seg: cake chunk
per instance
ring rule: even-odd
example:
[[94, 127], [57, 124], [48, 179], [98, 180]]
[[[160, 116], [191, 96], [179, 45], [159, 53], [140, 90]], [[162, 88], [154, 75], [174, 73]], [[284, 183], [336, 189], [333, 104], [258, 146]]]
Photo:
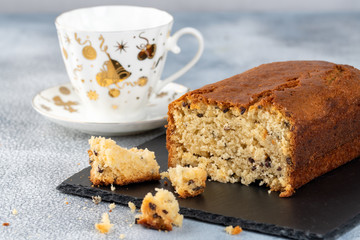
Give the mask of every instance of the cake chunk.
[[231, 235], [236, 235], [241, 233], [242, 232], [242, 228], [240, 226], [236, 226], [234, 227], [230, 225], [231, 226], [227, 226], [225, 229], [225, 232]]
[[141, 206], [141, 215], [136, 220], [136, 224], [141, 224], [147, 227], [155, 229], [171, 231], [173, 225], [181, 227], [183, 219], [183, 215], [179, 214], [179, 206], [178, 202], [175, 197], [172, 193], [164, 189], [160, 189], [156, 188], [156, 193], [154, 197], [151, 193], [147, 194], [144, 199]]
[[360, 155], [360, 71], [354, 67], [321, 61], [289, 61], [265, 64], [219, 82], [210, 84], [186, 94], [169, 104], [167, 134], [168, 166], [173, 168], [177, 165], [188, 166], [198, 166], [206, 170], [212, 180], [231, 183], [240, 182], [247, 185], [256, 181], [270, 187], [271, 191], [280, 191], [280, 197], [289, 197], [298, 188], [315, 178], [355, 158]]
[[145, 150], [136, 148], [126, 149], [116, 145], [115, 141], [101, 137], [92, 137], [89, 141], [90, 146], [90, 150], [88, 150], [89, 162], [91, 166], [90, 177], [91, 182], [95, 185], [108, 185], [112, 184], [123, 185], [133, 183], [160, 179], [159, 169], [160, 167], [156, 161], [154, 153], [146, 149]]
[[181, 198], [193, 197], [203, 193], [206, 186], [207, 172], [203, 169], [199, 167], [183, 167], [179, 165], [173, 168], [169, 168], [167, 172], [161, 173], [161, 177], [167, 177], [171, 181], [172, 185]]
[[95, 228], [101, 233], [106, 233], [104, 234], [108, 233], [113, 226], [114, 225], [110, 223], [110, 221], [108, 213], [104, 213], [102, 216], [101, 222], [95, 224]]

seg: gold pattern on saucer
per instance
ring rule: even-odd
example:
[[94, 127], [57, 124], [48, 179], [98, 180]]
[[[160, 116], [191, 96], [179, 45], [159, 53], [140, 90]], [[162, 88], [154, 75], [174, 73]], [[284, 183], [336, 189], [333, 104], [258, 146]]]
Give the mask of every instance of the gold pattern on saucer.
[[66, 50], [64, 49], [66, 48], [62, 48], [63, 54], [66, 60], [68, 59], [68, 54]]
[[166, 92], [161, 92], [155, 96], [157, 97], [155, 98], [163, 98], [163, 97], [168, 95], [168, 93]]
[[112, 105], [112, 107], [114, 110], [118, 109], [118, 105], [114, 105], [116, 104]]
[[53, 99], [55, 105], [59, 106], [63, 106], [64, 108], [64, 110], [71, 112], [69, 113], [76, 112], [78, 111], [71, 106], [75, 105], [79, 105], [78, 104], [77, 102], [70, 101], [64, 102], [61, 98], [60, 96], [54, 96]]
[[99, 96], [96, 92], [97, 91], [93, 91], [91, 90], [87, 92], [87, 95], [90, 100], [92, 100], [96, 101], [97, 100]]
[[145, 76], [143, 76], [139, 78], [137, 84], [137, 85], [141, 87], [146, 85], [148, 81], [148, 78]]
[[81, 79], [81, 82], [84, 83], [86, 81], [83, 79]]
[[107, 56], [109, 60], [104, 62], [102, 68], [101, 68], [99, 73], [97, 73], [96, 78], [97, 83], [102, 87], [108, 87], [113, 84], [114, 84], [119, 88], [118, 84], [128, 78], [131, 74], [131, 72], [128, 72], [118, 61], [111, 58], [109, 53], [107, 52], [108, 46], [104, 44], [105, 40], [102, 35], [100, 35], [99, 40], [101, 41], [100, 46], [100, 50], [104, 52]]
[[81, 65], [77, 65], [77, 66], [73, 71], [74, 75], [74, 79], [77, 79], [77, 75], [76, 72], [81, 72], [83, 70], [83, 66]]
[[60, 93], [64, 95], [69, 95], [71, 93], [70, 89], [66, 88], [68, 87], [62, 86], [59, 88]]
[[142, 44], [138, 46], [136, 46], [140, 51], [137, 57], [139, 61], [142, 61], [146, 59], [147, 58], [152, 59], [154, 56], [156, 52], [156, 44], [149, 44], [149, 40], [146, 38], [140, 35], [144, 33], [145, 32], [141, 32], [138, 37], [146, 41], [146, 44]]
[[44, 110], [48, 111], [51, 111], [51, 108], [42, 104], [40, 105]]
[[108, 91], [110, 92], [108, 92], [111, 97], [115, 98], [119, 96], [120, 95], [120, 91], [117, 89], [113, 88]]
[[88, 43], [90, 44], [86, 46], [82, 49], [82, 53], [85, 58], [89, 60], [93, 60], [96, 59], [97, 54], [96, 50], [92, 47], [91, 41], [89, 40], [88, 39], [83, 42], [81, 42], [81, 37], [80, 39], [77, 35], [77, 33], [74, 33], [75, 40], [80, 44], [78, 45], [84, 45]]

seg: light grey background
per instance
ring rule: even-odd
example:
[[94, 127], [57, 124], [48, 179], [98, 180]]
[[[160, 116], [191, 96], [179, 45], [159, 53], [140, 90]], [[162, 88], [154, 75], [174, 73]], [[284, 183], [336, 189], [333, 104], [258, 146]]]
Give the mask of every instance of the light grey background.
[[101, 5], [133, 5], [146, 6], [158, 8], [168, 11], [253, 11], [259, 12], [276, 11], [294, 11], [319, 12], [360, 11], [360, 0], [296, 0], [225, 0], [221, 1], [207, 0], [125, 0], [121, 1], [117, 0], [60, 0], [10, 0], [12, 1], [0, 0], [0, 13], [16, 13], [39, 12], [61, 12], [76, 8]]

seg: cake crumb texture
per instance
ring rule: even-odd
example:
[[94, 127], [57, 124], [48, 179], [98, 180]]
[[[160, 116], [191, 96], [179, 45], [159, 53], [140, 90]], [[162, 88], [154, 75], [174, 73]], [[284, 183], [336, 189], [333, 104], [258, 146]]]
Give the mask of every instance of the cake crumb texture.
[[95, 185], [111, 185], [109, 184], [126, 185], [132, 183], [154, 180], [159, 180], [160, 178], [159, 169], [160, 167], [156, 161], [154, 152], [152, 152], [146, 149], [139, 149], [135, 148], [127, 149], [118, 146], [115, 141], [101, 137], [96, 137], [92, 136], [89, 141], [90, 146], [90, 150], [88, 150], [89, 162], [91, 166], [90, 177], [91, 182]]
[[134, 213], [136, 211], [136, 207], [134, 203], [130, 201], [129, 200], [128, 205], [132, 213]]
[[169, 168], [167, 172], [161, 173], [161, 177], [167, 177], [171, 181], [172, 185], [175, 189], [176, 193], [178, 193], [181, 198], [193, 197], [203, 193], [206, 186], [207, 172], [203, 169], [199, 167], [193, 167], [191, 166], [187, 167], [183, 167], [179, 165], [173, 168]]
[[242, 232], [242, 228], [239, 226], [234, 226], [236, 227], [231, 226], [227, 226], [225, 229], [226, 233], [230, 234], [231, 235], [236, 235], [241, 233]]
[[182, 227], [183, 215], [179, 214], [179, 206], [178, 202], [173, 194], [167, 190], [161, 189], [156, 188], [156, 193], [153, 197], [152, 193], [148, 193], [145, 197], [142, 203], [141, 208], [141, 215], [136, 218], [136, 223], [143, 225], [150, 228], [161, 230], [166, 230], [171, 231], [173, 225], [180, 227]]
[[96, 223], [95, 226], [95, 227], [99, 232], [104, 234], [108, 233], [113, 226], [114, 225], [110, 223], [110, 221], [108, 213], [103, 213], [102, 218], [100, 223]]

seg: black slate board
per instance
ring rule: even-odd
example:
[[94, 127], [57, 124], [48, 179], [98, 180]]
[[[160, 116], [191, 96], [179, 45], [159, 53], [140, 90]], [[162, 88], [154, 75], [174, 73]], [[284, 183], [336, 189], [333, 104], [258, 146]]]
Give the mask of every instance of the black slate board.
[[[208, 182], [204, 193], [194, 198], [186, 199], [179, 199], [182, 214], [186, 217], [223, 225], [239, 225], [245, 229], [268, 234], [298, 239], [330, 239], [335, 238], [347, 230], [357, 225], [360, 220], [360, 164], [360, 157], [345, 165], [314, 180], [296, 191], [295, 195], [289, 198], [279, 198], [277, 193], [268, 194], [267, 188], [254, 185], [246, 186], [239, 184], [226, 184], [215, 182]], [[65, 193], [88, 197], [100, 195], [104, 201], [109, 201], [127, 205], [128, 201], [133, 201], [137, 207], [140, 207], [142, 199], [149, 191], [154, 192], [154, 188], [163, 188], [173, 191], [173, 187], [164, 185], [164, 180], [134, 184], [121, 187], [116, 185], [116, 189], [113, 193], [109, 187], [91, 187], [92, 183], [88, 180], [90, 167], [72, 176], [59, 185], [57, 189]], [[165, 134], [139, 146], [139, 148], [147, 148], [155, 153], [162, 172], [167, 169], [167, 151], [165, 145]]]

